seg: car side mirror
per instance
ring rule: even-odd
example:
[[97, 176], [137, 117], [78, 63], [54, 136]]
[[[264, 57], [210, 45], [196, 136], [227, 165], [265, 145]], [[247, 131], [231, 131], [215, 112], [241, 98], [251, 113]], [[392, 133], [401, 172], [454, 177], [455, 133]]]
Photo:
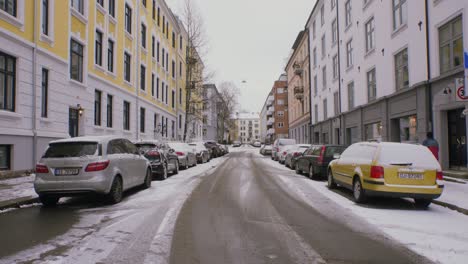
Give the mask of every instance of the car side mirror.
[[341, 155], [336, 153], [333, 155], [333, 159], [340, 159]]
[[145, 151], [144, 150], [140, 150], [136, 152], [140, 155], [144, 155], [145, 153]]

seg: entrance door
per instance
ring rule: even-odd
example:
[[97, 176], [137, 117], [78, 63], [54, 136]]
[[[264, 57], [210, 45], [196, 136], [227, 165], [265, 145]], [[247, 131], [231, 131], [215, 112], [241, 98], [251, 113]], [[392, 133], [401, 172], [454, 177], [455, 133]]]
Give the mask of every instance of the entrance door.
[[451, 167], [467, 167], [467, 160], [466, 137], [466, 122], [465, 117], [463, 114], [463, 109], [452, 110], [447, 112], [448, 118], [449, 152], [449, 163]]
[[76, 137], [78, 136], [79, 124], [79, 113], [78, 109], [73, 108], [69, 108], [69, 135], [72, 137]]

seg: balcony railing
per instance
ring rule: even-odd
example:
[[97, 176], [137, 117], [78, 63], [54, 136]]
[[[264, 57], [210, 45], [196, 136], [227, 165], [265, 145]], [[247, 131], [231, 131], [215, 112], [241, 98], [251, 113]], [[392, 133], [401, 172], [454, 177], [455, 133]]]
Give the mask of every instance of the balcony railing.
[[271, 125], [274, 124], [275, 120], [273, 117], [271, 118], [269, 118], [267, 122], [267, 125]]
[[296, 99], [301, 100], [304, 98], [304, 87], [302, 86], [298, 86], [294, 87], [294, 95]]
[[267, 134], [270, 135], [275, 134], [275, 129], [273, 128], [271, 128], [267, 130]]

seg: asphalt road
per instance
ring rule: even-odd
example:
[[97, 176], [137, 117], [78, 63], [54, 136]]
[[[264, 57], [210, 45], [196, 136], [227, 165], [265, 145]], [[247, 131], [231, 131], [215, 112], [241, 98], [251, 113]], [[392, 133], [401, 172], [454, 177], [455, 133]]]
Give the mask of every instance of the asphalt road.
[[204, 179], [187, 200], [179, 214], [172, 243], [170, 263], [177, 264], [201, 263], [205, 264], [226, 263], [431, 263], [427, 260], [381, 234], [378, 230], [368, 225], [362, 220], [343, 210], [335, 204], [318, 193], [314, 194], [312, 205], [294, 194], [274, 176], [280, 173], [285, 173], [294, 177], [292, 173], [271, 168], [259, 156], [252, 153], [237, 152], [212, 174]]

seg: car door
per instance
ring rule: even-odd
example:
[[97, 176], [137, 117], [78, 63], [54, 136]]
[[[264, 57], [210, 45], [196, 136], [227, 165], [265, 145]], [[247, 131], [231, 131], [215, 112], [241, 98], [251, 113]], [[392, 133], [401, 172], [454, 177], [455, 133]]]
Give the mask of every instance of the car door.
[[130, 188], [136, 185], [140, 172], [137, 166], [138, 162], [136, 158], [136, 148], [132, 147], [131, 144], [128, 144], [129, 141], [125, 139], [121, 139], [121, 142], [125, 149], [125, 154], [124, 158], [121, 162], [125, 162], [125, 165], [128, 169], [128, 178], [129, 186]]
[[128, 140], [124, 139], [125, 143], [126, 143], [127, 147], [130, 151], [129, 152], [133, 154], [133, 165], [135, 169], [134, 172], [135, 172], [134, 176], [135, 178], [135, 185], [138, 185], [144, 182], [146, 176], [147, 166], [147, 160], [144, 156], [139, 153], [138, 149], [133, 143]]
[[[298, 163], [298, 168], [303, 171], [307, 170], [308, 169], [309, 160], [314, 149], [314, 146], [313, 146], [307, 150], [300, 159], [300, 161]], [[307, 166], [307, 169], [306, 168]]]

